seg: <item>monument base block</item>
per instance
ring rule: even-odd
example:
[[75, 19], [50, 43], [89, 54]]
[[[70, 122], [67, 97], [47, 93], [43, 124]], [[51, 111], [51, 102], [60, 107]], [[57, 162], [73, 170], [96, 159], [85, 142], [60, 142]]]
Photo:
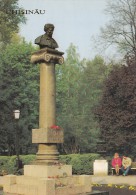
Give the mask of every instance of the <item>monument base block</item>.
[[108, 164], [107, 160], [95, 160], [93, 166], [94, 175], [101, 175], [99, 176], [104, 175], [102, 176], [107, 175], [108, 175]]
[[62, 129], [57, 130], [57, 129], [42, 128], [40, 129], [33, 129], [32, 132], [32, 143], [63, 143], [64, 141], [64, 130]]
[[83, 175], [79, 176], [75, 175], [72, 176], [72, 166], [70, 165], [54, 165], [50, 166], [44, 165], [25, 165], [24, 170], [24, 175], [21, 176], [11, 175], [4, 176], [4, 186], [3, 190], [5, 194], [10, 195], [75, 195], [82, 194], [84, 195], [92, 191], [91, 184], [91, 176], [87, 175]]
[[48, 178], [49, 177], [59, 177], [68, 176], [72, 176], [72, 166], [70, 165], [53, 165], [49, 166], [43, 165], [25, 165], [24, 168], [24, 174], [25, 176], [36, 177], [42, 177], [40, 176]]

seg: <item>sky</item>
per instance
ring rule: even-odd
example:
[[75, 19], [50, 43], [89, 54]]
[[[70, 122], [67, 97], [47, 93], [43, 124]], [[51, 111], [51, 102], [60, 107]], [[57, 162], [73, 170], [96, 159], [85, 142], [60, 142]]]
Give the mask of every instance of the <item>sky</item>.
[[100, 33], [100, 28], [104, 26], [108, 20], [107, 16], [105, 15], [104, 10], [106, 8], [107, 0], [19, 0], [19, 5], [26, 10], [32, 10], [36, 11], [36, 8], [40, 13], [40, 9], [43, 14], [24, 14], [27, 18], [27, 24], [20, 24], [20, 35], [24, 37], [26, 41], [34, 43], [35, 38], [45, 33], [44, 32], [43, 28], [46, 23], [52, 23], [55, 27], [53, 37], [57, 42], [59, 46], [58, 50], [61, 51], [66, 52], [66, 51], [72, 42], [77, 48], [77, 51], [80, 55], [81, 59], [82, 58], [92, 59], [98, 52], [94, 51], [94, 46], [92, 42], [92, 36], [95, 36]]

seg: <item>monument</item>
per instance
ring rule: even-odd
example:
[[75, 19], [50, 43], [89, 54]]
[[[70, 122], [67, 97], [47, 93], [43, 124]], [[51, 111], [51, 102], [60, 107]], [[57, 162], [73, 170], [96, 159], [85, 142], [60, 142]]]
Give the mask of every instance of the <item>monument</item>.
[[72, 166], [59, 164], [59, 153], [57, 149], [57, 143], [63, 143], [64, 139], [64, 133], [62, 127], [57, 126], [56, 121], [56, 89], [55, 66], [57, 64], [63, 64], [64, 60], [63, 55], [64, 53], [57, 50], [58, 44], [52, 37], [54, 29], [54, 25], [50, 24], [47, 24], [44, 26], [45, 34], [40, 36], [34, 42], [40, 46], [40, 50], [39, 50], [32, 54], [31, 58], [31, 62], [35, 65], [40, 63], [40, 97], [39, 120], [39, 129], [32, 129], [32, 142], [38, 144], [38, 151], [36, 155], [36, 160], [33, 164], [24, 166], [24, 175], [20, 176], [13, 175], [9, 175], [5, 176], [4, 189], [5, 194], [7, 193], [11, 195], [73, 195], [84, 194], [91, 192], [91, 176], [85, 175], [78, 176], [76, 175], [72, 175]]

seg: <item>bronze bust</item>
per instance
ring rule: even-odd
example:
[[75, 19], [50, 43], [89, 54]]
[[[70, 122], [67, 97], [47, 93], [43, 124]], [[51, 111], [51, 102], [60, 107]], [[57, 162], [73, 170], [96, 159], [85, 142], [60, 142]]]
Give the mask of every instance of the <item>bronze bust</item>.
[[35, 44], [38, 44], [40, 47], [40, 49], [45, 48], [49, 48], [54, 49], [58, 48], [58, 44], [57, 43], [52, 37], [54, 29], [54, 25], [52, 24], [45, 24], [44, 28], [45, 34], [40, 36], [35, 39]]

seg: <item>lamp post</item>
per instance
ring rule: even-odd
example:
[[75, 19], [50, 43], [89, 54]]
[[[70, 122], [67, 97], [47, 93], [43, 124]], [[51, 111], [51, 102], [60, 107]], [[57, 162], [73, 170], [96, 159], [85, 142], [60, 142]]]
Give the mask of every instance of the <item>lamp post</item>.
[[14, 117], [15, 119], [19, 119], [20, 115], [20, 110], [14, 110], [13, 113], [14, 113]]
[[[16, 125], [16, 141], [15, 139], [16, 143], [16, 152], [17, 160], [19, 160], [19, 136], [17, 122]], [[18, 120], [20, 116], [20, 110], [15, 110], [13, 111], [15, 120], [18, 121]]]

